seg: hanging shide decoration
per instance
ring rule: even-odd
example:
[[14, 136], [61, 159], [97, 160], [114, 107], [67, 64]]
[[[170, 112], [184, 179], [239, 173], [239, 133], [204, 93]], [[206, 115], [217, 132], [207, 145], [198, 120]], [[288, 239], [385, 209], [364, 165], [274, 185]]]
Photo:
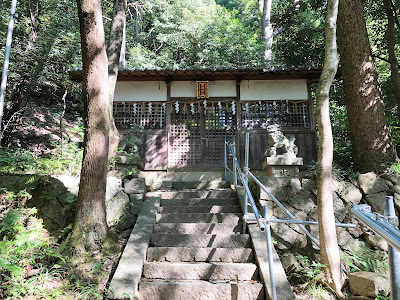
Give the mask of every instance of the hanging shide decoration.
[[235, 115], [236, 114], [236, 110], [235, 101], [232, 101], [231, 110], [232, 110], [232, 114]]
[[203, 102], [204, 112], [206, 115], [207, 111], [207, 101], [205, 100]]
[[133, 114], [136, 115], [137, 113], [137, 104], [135, 104], [137, 103], [133, 104]]
[[177, 100], [175, 103], [175, 112], [178, 113], [179, 113], [179, 103]]
[[222, 110], [222, 105], [221, 101], [218, 101], [218, 107], [220, 114]]
[[150, 101], [148, 104], [148, 111], [150, 115], [152, 112], [152, 104]]
[[194, 103], [192, 103], [190, 104], [191, 110], [191, 114], [194, 115], [195, 113], [195, 108]]
[[205, 99], [209, 98], [209, 86], [208, 81], [198, 81], [196, 82], [197, 88], [197, 99]]

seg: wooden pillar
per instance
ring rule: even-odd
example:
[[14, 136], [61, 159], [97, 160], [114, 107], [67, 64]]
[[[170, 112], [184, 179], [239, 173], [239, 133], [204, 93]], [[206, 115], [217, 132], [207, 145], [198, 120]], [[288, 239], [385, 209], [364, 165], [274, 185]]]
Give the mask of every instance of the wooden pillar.
[[171, 101], [170, 103], [171, 97], [171, 82], [168, 78], [166, 81], [167, 91], [167, 99], [165, 115], [166, 125], [167, 145], [167, 171], [169, 167], [169, 163], [170, 143], [170, 136], [171, 116]]
[[311, 90], [311, 81], [307, 80], [308, 101], [308, 114], [310, 125], [310, 129], [315, 130], [316, 128], [316, 122], [313, 102]]
[[242, 133], [242, 127], [241, 123], [242, 117], [242, 110], [240, 102], [241, 92], [241, 79], [237, 78], [236, 81], [236, 99], [237, 103], [236, 108], [236, 132], [235, 137], [236, 149], [237, 157], [240, 165], [241, 163], [241, 156], [240, 149], [241, 151], [240, 142], [240, 136]]

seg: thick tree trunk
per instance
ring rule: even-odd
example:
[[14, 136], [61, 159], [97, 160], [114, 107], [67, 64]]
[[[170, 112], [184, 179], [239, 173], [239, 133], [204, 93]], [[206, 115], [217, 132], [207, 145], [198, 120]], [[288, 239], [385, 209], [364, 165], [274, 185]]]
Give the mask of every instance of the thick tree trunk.
[[344, 282], [344, 277], [341, 271], [340, 260], [340, 254], [337, 239], [333, 204], [332, 187], [333, 138], [329, 112], [329, 91], [337, 71], [339, 61], [338, 59], [336, 39], [336, 26], [338, 6], [339, 0], [329, 0], [325, 25], [325, 58], [322, 72], [317, 91], [316, 106], [316, 112], [319, 134], [319, 149], [317, 173], [317, 194], [318, 208], [319, 230], [321, 249], [321, 262], [327, 266], [326, 273], [328, 282], [335, 290], [339, 298], [343, 298], [342, 289]]
[[83, 70], [83, 90], [86, 115], [85, 144], [80, 183], [75, 220], [71, 237], [70, 244], [77, 254], [89, 251], [100, 250], [107, 245], [108, 229], [106, 222], [105, 195], [107, 172], [110, 121], [108, 92], [107, 79], [107, 59], [101, 7], [101, 0], [77, 0], [78, 12], [80, 24]]
[[354, 168], [362, 173], [370, 171], [378, 171], [382, 170], [382, 164], [395, 161], [397, 157], [392, 141], [390, 129], [387, 124], [381, 92], [378, 86], [375, 67], [372, 60], [370, 46], [366, 29], [361, 0], [340, 0], [339, 6], [338, 23], [338, 41], [339, 51], [341, 58], [341, 68], [343, 76], [347, 110], [353, 153]]
[[400, 78], [399, 74], [398, 63], [395, 52], [395, 30], [394, 26], [395, 24], [395, 20], [390, 0], [383, 0], [384, 6], [388, 19], [388, 23], [386, 32], [387, 46], [389, 58], [391, 73], [391, 79], [393, 86], [394, 96], [397, 104], [398, 116], [400, 121]]
[[110, 33], [109, 42], [107, 49], [108, 59], [108, 80], [109, 92], [110, 112], [111, 128], [109, 136], [109, 158], [112, 159], [116, 154], [119, 143], [120, 137], [113, 118], [113, 103], [115, 88], [117, 80], [121, 54], [121, 49], [123, 44], [125, 31], [124, 31], [126, 20], [127, 0], [115, 0], [114, 3], [113, 16]]
[[272, 60], [272, 54], [273, 32], [273, 28], [271, 22], [271, 12], [272, 0], [264, 0], [263, 7], [263, 37], [265, 45], [264, 56], [264, 61], [266, 65], [267, 66], [271, 66]]

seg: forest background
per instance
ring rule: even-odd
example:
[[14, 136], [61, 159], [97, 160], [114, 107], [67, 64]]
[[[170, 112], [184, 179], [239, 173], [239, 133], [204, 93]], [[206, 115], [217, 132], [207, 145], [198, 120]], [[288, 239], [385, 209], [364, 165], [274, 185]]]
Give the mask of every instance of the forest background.
[[[79, 25], [75, 5], [70, 1], [33, 1], [19, 1], [16, 19], [4, 118], [1, 131], [0, 171], [4, 173], [21, 172], [30, 172], [46, 174], [67, 172], [79, 175], [82, 152], [83, 120], [85, 116], [80, 86], [67, 80], [68, 70], [81, 65]], [[215, 1], [198, 0], [190, 1], [143, 0], [129, 3], [126, 33], [125, 68], [153, 69], [216, 68], [265, 68], [264, 54], [263, 18], [258, 1], [251, 0]], [[324, 20], [326, 13], [326, 1], [273, 1], [271, 13], [271, 22], [273, 29], [272, 57], [268, 65], [274, 68], [322, 67], [324, 50]], [[396, 145], [400, 144], [400, 130], [398, 124], [397, 108], [392, 85], [386, 38], [388, 23], [383, 4], [363, 0], [364, 14], [374, 61], [378, 71], [380, 85], [384, 99], [386, 115]], [[334, 163], [337, 176], [348, 177], [354, 176], [351, 146], [342, 83], [339, 79], [333, 86], [330, 105], [334, 139]], [[5, 38], [7, 30], [9, 2], [3, 0], [0, 4], [1, 16], [0, 31]], [[111, 25], [113, 2], [103, 1], [103, 20], [108, 33]], [[395, 54], [399, 54], [399, 27], [395, 27]], [[1, 49], [0, 60], [4, 55], [4, 48]]]
[[[64, 147], [72, 153], [79, 153], [79, 147], [67, 140], [76, 141], [77, 135], [82, 126], [83, 106], [80, 86], [68, 80], [68, 71], [75, 67], [81, 67], [79, 24], [75, 5], [70, 0], [18, 1], [5, 109], [2, 127], [1, 142], [3, 154], [13, 160], [12, 152], [23, 152], [26, 161], [32, 155], [37, 158], [60, 154], [65, 151]], [[215, 1], [197, 0], [190, 1], [142, 0], [130, 2], [127, 15], [125, 67], [130, 69], [197, 68], [250, 68], [264, 67], [264, 45], [262, 33], [262, 17], [257, 0], [219, 0]], [[323, 67], [324, 41], [323, 29], [326, 6], [324, 1], [313, 0], [309, 1], [272, 1], [271, 22], [273, 26], [272, 68], [312, 67]], [[389, 68], [386, 37], [387, 17], [382, 3], [366, 0], [363, 4], [370, 44], [384, 99], [387, 119], [396, 145], [400, 144], [400, 132]], [[345, 103], [341, 79], [334, 83], [331, 93], [331, 116], [333, 127], [335, 154], [334, 160], [335, 168], [352, 174], [351, 144], [349, 140]], [[6, 37], [9, 11], [9, 1], [0, 1], [0, 36]], [[111, 24], [113, 1], [102, 1], [105, 29], [107, 34]], [[64, 117], [74, 128], [67, 138], [57, 133], [59, 120]], [[50, 121], [49, 114], [54, 123], [52, 128], [41, 127], [40, 118]], [[399, 54], [399, 28], [395, 26], [396, 54]], [[4, 42], [0, 52], [0, 60], [4, 55]], [[29, 162], [24, 168], [30, 168]]]

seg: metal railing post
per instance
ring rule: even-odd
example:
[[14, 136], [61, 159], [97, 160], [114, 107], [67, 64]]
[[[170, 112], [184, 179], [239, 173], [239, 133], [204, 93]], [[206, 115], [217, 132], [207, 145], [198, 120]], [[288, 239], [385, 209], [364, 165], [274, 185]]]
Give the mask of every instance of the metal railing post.
[[234, 143], [232, 149], [233, 154], [233, 158], [232, 159], [233, 163], [234, 181], [234, 186], [236, 192], [237, 189], [237, 169], [235, 164], [236, 150], [236, 146]]
[[224, 150], [224, 169], [225, 181], [228, 181], [227, 174], [227, 142], [226, 137], [225, 135]]
[[[249, 169], [249, 133], [247, 130], [246, 134], [246, 138], [245, 157], [245, 168], [244, 166], [245, 182], [248, 187], [248, 181], [249, 181], [248, 177]], [[244, 216], [243, 229], [243, 233], [247, 232], [246, 231], [246, 226], [248, 214], [248, 197], [247, 193], [245, 193], [244, 202]]]
[[274, 272], [274, 267], [273, 262], [274, 264], [273, 257], [273, 246], [272, 241], [270, 224], [268, 221], [268, 210], [266, 204], [264, 207], [265, 231], [266, 233], [267, 246], [268, 258], [269, 271], [271, 287], [271, 299], [273, 300], [277, 300], [277, 295], [275, 279]]
[[[400, 256], [398, 251], [392, 247], [393, 246], [388, 245], [388, 254], [390, 274], [391, 290], [391, 299], [396, 300], [400, 300]], [[392, 196], [387, 196], [386, 199], [385, 212], [385, 216], [397, 218], [396, 217], [394, 205], [393, 198]]]

